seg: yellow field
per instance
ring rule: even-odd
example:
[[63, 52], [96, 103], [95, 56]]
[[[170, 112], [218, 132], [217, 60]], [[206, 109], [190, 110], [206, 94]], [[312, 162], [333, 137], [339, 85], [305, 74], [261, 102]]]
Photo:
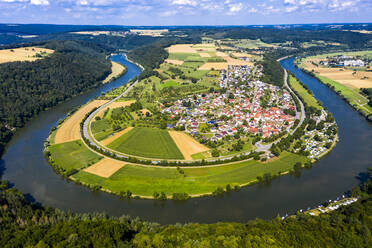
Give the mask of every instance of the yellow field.
[[116, 101], [107, 106], [98, 112], [97, 116], [98, 116], [102, 118], [104, 114], [104, 113], [108, 108], [112, 109], [116, 108], [129, 106], [131, 104], [135, 102], [135, 100], [130, 100], [126, 101]]
[[246, 65], [251, 66], [255, 65], [251, 62], [241, 60], [232, 58], [226, 54], [222, 52], [217, 52], [216, 55], [222, 57], [227, 61], [225, 62], [209, 62], [204, 64], [197, 69], [200, 70], [212, 70], [210, 69], [219, 70], [227, 70], [228, 66], [231, 65]]
[[237, 52], [233, 52], [232, 55], [238, 57], [249, 57], [247, 58], [252, 57], [254, 56], [252, 54]]
[[191, 47], [193, 45], [189, 44], [176, 44], [178, 45], [173, 45], [168, 48], [168, 52], [171, 53], [197, 53], [196, 49], [195, 49]]
[[112, 65], [111, 67], [112, 71], [113, 72], [109, 75], [108, 76], [104, 81], [103, 79], [103, 83], [107, 83], [108, 82], [113, 78], [119, 76], [125, 69], [125, 67], [119, 63], [111, 61]]
[[113, 159], [105, 158], [104, 158], [100, 160], [100, 161], [93, 165], [83, 170], [86, 172], [87, 172], [106, 178], [110, 177], [112, 175], [125, 165], [125, 162], [118, 161]]
[[212, 70], [210, 69], [219, 70], [227, 70], [228, 66], [228, 63], [226, 62], [209, 62], [207, 63], [206, 63], [199, 67], [198, 70]]
[[22, 48], [16, 48], [12, 49], [0, 50], [0, 63], [14, 62], [19, 61], [34, 61], [38, 59], [41, 59], [42, 57], [38, 58], [37, 59], [36, 54], [43, 52], [43, 53], [50, 54], [54, 52], [54, 50], [44, 48], [34, 47], [24, 47]]
[[109, 137], [99, 142], [103, 145], [106, 146], [121, 136], [130, 131], [133, 127], [129, 127], [125, 129], [116, 133]]
[[59, 127], [56, 133], [55, 140], [55, 144], [67, 142], [80, 139], [80, 123], [87, 113], [93, 109], [93, 108], [98, 107], [102, 105], [108, 101], [106, 100], [95, 100], [87, 104], [74, 113], [71, 117], [64, 121], [61, 127]]
[[181, 65], [185, 62], [181, 60], [170, 59], [166, 59], [165, 62], [168, 63], [176, 65]]
[[179, 149], [186, 160], [192, 160], [192, 159], [191, 155], [194, 154], [207, 151], [209, 150], [209, 148], [199, 143], [187, 134], [183, 132], [177, 131], [169, 131], [169, 133], [172, 138], [176, 144], [178, 148]]
[[198, 54], [202, 57], [211, 57], [209, 53], [205, 53], [201, 52]]
[[[340, 68], [333, 68], [317, 67], [311, 63], [312, 62], [307, 61], [306, 66], [307, 69], [312, 70], [316, 73], [345, 85], [349, 87], [357, 89], [364, 88], [372, 88], [372, 71], [354, 71], [350, 69]], [[313, 62], [318, 63], [322, 60], [320, 59], [312, 59]]]

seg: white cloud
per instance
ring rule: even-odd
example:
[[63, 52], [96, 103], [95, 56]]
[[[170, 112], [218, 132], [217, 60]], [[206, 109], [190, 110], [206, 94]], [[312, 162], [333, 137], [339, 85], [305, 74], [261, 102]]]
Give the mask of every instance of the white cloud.
[[30, 4], [35, 5], [41, 5], [46, 6], [50, 4], [48, 0], [30, 0]]
[[194, 7], [198, 5], [197, 1], [191, 0], [173, 0], [172, 3], [174, 5], [187, 5], [192, 6]]
[[233, 4], [230, 4], [229, 6], [229, 10], [228, 14], [232, 15], [238, 13], [236, 12], [240, 12], [243, 8], [243, 4], [241, 3], [237, 3]]

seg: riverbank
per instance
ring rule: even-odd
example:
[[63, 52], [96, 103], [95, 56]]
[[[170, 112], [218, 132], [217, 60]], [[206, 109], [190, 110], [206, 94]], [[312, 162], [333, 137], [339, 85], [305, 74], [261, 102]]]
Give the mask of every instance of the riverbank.
[[[325, 85], [331, 89], [337, 94], [344, 100], [360, 114], [364, 116], [367, 120], [372, 121], [372, 107], [368, 105], [368, 99], [360, 93], [357, 88], [353, 88], [349, 86], [344, 83], [337, 82], [336, 80], [326, 77], [326, 75], [331, 74], [336, 78], [337, 73], [341, 73], [345, 74], [345, 70], [342, 68], [338, 69], [335, 72], [322, 75], [321, 73], [317, 73], [317, 70], [319, 70], [319, 66], [315, 67], [316, 63], [312, 64], [313, 68], [309, 68], [309, 62], [312, 58], [317, 59], [322, 58], [328, 55], [336, 55], [334, 54], [323, 54], [325, 55], [312, 56], [299, 59], [298, 57], [295, 61], [295, 65], [307, 74], [316, 78]], [[349, 80], [343, 80], [341, 75], [337, 77], [343, 82]], [[360, 54], [353, 51], [353, 53], [344, 53], [347, 54]], [[331, 70], [336, 68], [327, 68]], [[354, 77], [351, 81], [355, 81]], [[322, 68], [323, 70], [328, 69], [326, 68]]]

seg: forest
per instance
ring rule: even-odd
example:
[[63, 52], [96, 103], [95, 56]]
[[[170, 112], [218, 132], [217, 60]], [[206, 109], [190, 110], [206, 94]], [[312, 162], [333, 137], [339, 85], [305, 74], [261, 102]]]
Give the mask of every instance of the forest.
[[360, 198], [357, 202], [351, 205], [342, 207], [330, 213], [317, 216], [312, 216], [298, 212], [296, 215], [283, 219], [279, 217], [269, 220], [256, 219], [243, 223], [225, 223], [205, 224], [191, 223], [187, 224], [163, 225], [143, 221], [125, 216], [117, 218], [98, 213], [90, 214], [76, 214], [68, 213], [32, 202], [16, 189], [11, 187], [5, 180], [0, 182], [0, 233], [0, 246], [5, 248], [16, 247], [139, 247], [202, 247], [224, 247], [228, 248], [243, 247], [372, 247], [372, 218], [372, 183], [371, 178], [372, 170], [369, 169], [369, 179], [351, 191], [352, 195]]
[[0, 64], [0, 155], [4, 146], [9, 140], [12, 134], [13, 129], [23, 127], [26, 122], [41, 112], [65, 100], [82, 93], [99, 85], [104, 78], [111, 72], [111, 65], [110, 61], [106, 59], [104, 54], [96, 51], [102, 50], [93, 45], [87, 46], [75, 41], [53, 41], [42, 44], [47, 48], [55, 50], [55, 52], [43, 59], [37, 60], [33, 62], [16, 62]]

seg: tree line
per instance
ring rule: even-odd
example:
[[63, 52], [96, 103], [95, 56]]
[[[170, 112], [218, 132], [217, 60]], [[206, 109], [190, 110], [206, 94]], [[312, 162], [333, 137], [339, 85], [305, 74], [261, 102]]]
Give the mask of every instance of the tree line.
[[27, 121], [47, 109], [76, 95], [78, 95], [101, 84], [102, 80], [111, 73], [111, 62], [105, 58], [104, 54], [99, 52], [94, 46], [88, 47], [76, 41], [53, 41], [39, 45], [55, 50], [53, 54], [49, 55], [43, 59], [37, 60], [33, 62], [16, 62], [0, 64], [0, 154], [12, 135], [16, 128], [23, 127]]

